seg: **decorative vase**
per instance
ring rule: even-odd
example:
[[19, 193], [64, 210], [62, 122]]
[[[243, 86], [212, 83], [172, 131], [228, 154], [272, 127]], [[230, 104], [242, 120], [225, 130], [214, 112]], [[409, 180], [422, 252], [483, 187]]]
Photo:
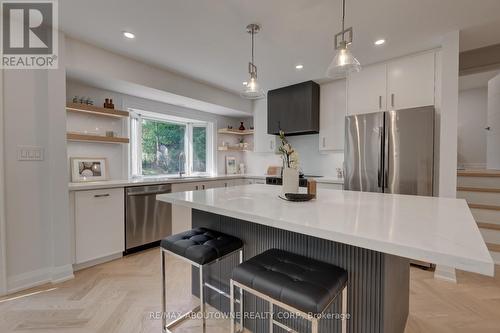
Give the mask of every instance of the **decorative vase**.
[[282, 171], [282, 192], [283, 194], [290, 193], [298, 193], [299, 191], [299, 172], [298, 170], [293, 168], [285, 167]]

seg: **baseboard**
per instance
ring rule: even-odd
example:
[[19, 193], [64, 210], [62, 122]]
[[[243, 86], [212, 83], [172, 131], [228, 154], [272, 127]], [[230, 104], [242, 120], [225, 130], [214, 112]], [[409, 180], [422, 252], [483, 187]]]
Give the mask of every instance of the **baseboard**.
[[123, 253], [119, 251], [119, 253], [112, 254], [101, 258], [95, 259], [85, 262], [73, 265], [73, 270], [76, 271], [91, 267], [97, 265], [114, 260], [118, 259], [123, 257]]
[[461, 169], [486, 169], [486, 163], [459, 163], [458, 168]]
[[51, 276], [51, 283], [60, 283], [74, 278], [73, 270], [73, 266], [70, 264], [67, 265], [55, 267], [52, 269]]
[[70, 279], [74, 277], [72, 265], [66, 265], [50, 268], [44, 268], [8, 277], [7, 280], [7, 294], [13, 293], [38, 286], [43, 284], [50, 283], [59, 283]]
[[27, 272], [13, 276], [7, 276], [7, 294], [16, 292], [38, 286], [50, 282], [50, 269], [46, 268], [42, 268], [34, 271]]
[[490, 251], [490, 254], [492, 258], [496, 265], [500, 265], [500, 252], [498, 252]]

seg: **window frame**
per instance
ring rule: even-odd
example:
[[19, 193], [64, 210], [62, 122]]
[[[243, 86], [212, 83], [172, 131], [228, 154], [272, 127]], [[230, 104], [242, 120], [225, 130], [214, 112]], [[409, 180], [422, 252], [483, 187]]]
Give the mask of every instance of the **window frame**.
[[[174, 124], [182, 125], [186, 127], [184, 139], [184, 152], [185, 156], [184, 163], [184, 176], [205, 176], [212, 175], [215, 169], [214, 148], [214, 137], [213, 132], [214, 124], [208, 121], [200, 121], [192, 119], [177, 117], [159, 113], [129, 109], [130, 117], [130, 171], [129, 173], [132, 178], [141, 178], [170, 177], [179, 176], [179, 173], [169, 174], [147, 175], [143, 175], [142, 166], [142, 128], [141, 124], [143, 119]], [[193, 127], [202, 127], [206, 128], [206, 172], [193, 172]]]

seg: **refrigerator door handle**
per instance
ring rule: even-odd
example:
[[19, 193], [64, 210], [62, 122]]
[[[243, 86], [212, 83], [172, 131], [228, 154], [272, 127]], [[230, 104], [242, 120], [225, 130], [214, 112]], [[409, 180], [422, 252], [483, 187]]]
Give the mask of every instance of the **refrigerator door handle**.
[[378, 186], [380, 189], [383, 185], [382, 184], [382, 175], [384, 155], [384, 127], [382, 126], [380, 127], [379, 128], [379, 135], [380, 153], [378, 159], [378, 171], [377, 176]]

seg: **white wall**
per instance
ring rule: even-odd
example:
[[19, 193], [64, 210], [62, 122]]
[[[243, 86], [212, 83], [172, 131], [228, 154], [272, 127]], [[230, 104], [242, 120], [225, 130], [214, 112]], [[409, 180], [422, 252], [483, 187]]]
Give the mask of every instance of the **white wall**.
[[[434, 189], [435, 195], [441, 197], [456, 198], [457, 170], [458, 97], [459, 81], [459, 31], [453, 31], [443, 37], [441, 50], [437, 55], [436, 86], [436, 120], [435, 161], [436, 165], [435, 170], [438, 170], [435, 175]], [[435, 278], [456, 282], [456, 276], [455, 271], [452, 267], [440, 266], [436, 266]]]
[[343, 151], [327, 152], [319, 152], [319, 134], [314, 134], [312, 135], [306, 135], [294, 137], [289, 137], [288, 140], [292, 145], [294, 149], [299, 153], [300, 165], [304, 173], [310, 175], [316, 175], [335, 178], [337, 175], [336, 168], [343, 168], [344, 155]]
[[[72, 277], [69, 239], [68, 208], [68, 197], [66, 173], [65, 112], [64, 104], [65, 94], [65, 81], [64, 54], [59, 54], [60, 69], [56, 70], [12, 70], [4, 72], [4, 128], [5, 150], [4, 154], [5, 172], [5, 188], [8, 195], [5, 199], [6, 219], [7, 288], [10, 292], [50, 281], [57, 281]], [[22, 145], [43, 147], [46, 156], [43, 161], [31, 162], [17, 161], [18, 149]], [[60, 40], [60, 46], [64, 46], [64, 41]]]
[[6, 260], [6, 236], [5, 213], [5, 194], [4, 161], [4, 126], [3, 122], [4, 116], [4, 110], [3, 75], [3, 69], [0, 69], [0, 295], [6, 293], [7, 287]]
[[491, 129], [487, 132], [487, 169], [500, 169], [500, 75], [498, 75], [488, 82], [488, 101], [487, 124]]
[[[145, 99], [111, 91], [92, 87], [84, 83], [71, 80], [67, 80], [67, 100], [71, 101], [74, 96], [83, 96], [92, 98], [98, 106], [107, 98], [112, 98], [116, 108], [126, 109], [132, 108], [192, 119], [210, 122], [214, 123], [214, 129], [224, 128], [230, 125], [234, 127], [239, 125], [239, 118], [226, 117], [191, 109]], [[123, 145], [74, 142], [69, 142], [68, 147], [68, 157], [106, 157], [108, 160], [111, 179], [124, 179], [128, 178], [129, 145]], [[87, 128], [96, 128], [97, 133], [109, 130], [117, 130], [121, 127], [125, 136], [128, 131], [127, 118], [121, 119], [111, 119], [103, 117], [88, 116], [79, 114], [68, 114], [68, 130], [78, 131]], [[217, 173], [225, 173], [225, 155], [229, 153], [213, 151], [217, 154], [216, 165]], [[230, 153], [239, 157], [239, 161], [243, 161], [243, 153]]]
[[458, 124], [458, 166], [465, 168], [486, 168], [486, 134], [485, 127], [487, 122], [488, 96], [488, 91], [487, 87], [482, 87], [466, 90], [459, 91]]
[[441, 197], [446, 197], [455, 198], [457, 177], [456, 171], [457, 167], [457, 138], [458, 116], [459, 58], [459, 31], [453, 31], [443, 37], [441, 50], [437, 56], [436, 99], [436, 138], [435, 147], [436, 149], [435, 160], [437, 168], [435, 186], [435, 194]]

